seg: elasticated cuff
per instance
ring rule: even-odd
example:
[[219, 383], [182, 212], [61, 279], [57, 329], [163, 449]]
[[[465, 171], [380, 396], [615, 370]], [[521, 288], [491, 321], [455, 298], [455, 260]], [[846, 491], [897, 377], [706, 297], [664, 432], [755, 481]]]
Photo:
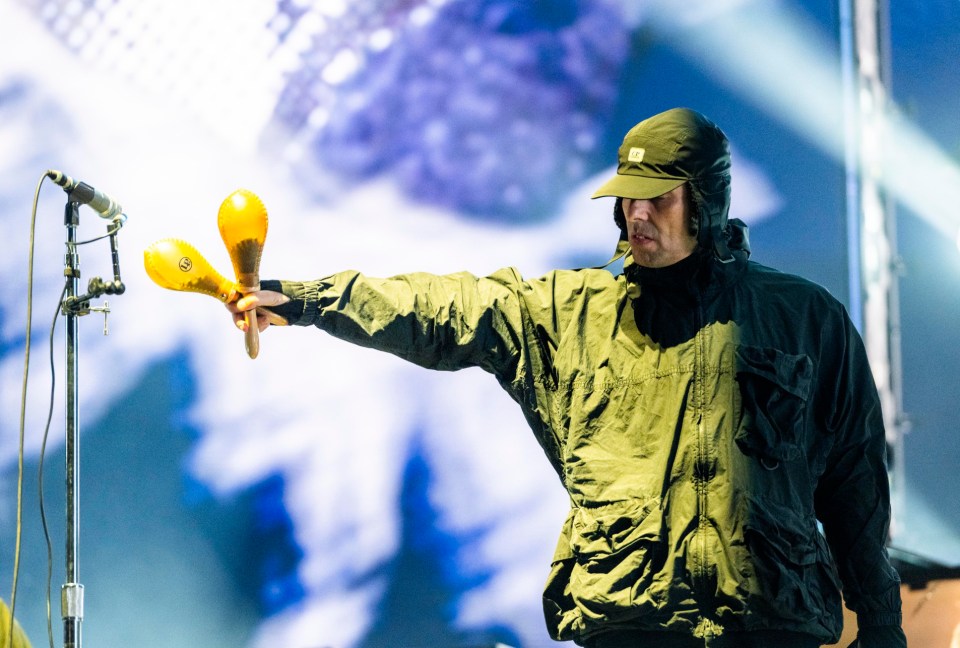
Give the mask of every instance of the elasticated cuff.
[[288, 302], [276, 306], [268, 307], [270, 311], [284, 318], [291, 325], [301, 325], [304, 318], [305, 304], [303, 284], [299, 282], [292, 282], [276, 280], [262, 280], [259, 289], [272, 291], [281, 293], [290, 298]]
[[858, 614], [857, 618], [858, 628], [880, 627], [893, 626], [899, 627], [902, 623], [902, 612], [886, 611], [882, 612], [863, 613]]
[[859, 627], [856, 645], [858, 648], [907, 648], [907, 643], [905, 635], [899, 624], [895, 625], [883, 625], [864, 627]]

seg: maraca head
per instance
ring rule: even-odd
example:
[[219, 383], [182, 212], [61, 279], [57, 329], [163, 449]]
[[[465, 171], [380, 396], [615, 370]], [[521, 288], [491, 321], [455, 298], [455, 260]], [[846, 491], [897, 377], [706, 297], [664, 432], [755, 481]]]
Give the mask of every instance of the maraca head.
[[261, 201], [254, 193], [244, 189], [239, 189], [228, 196], [221, 205], [218, 214], [218, 226], [223, 240], [230, 255], [239, 284], [248, 291], [259, 289], [259, 266], [261, 254], [266, 237], [268, 221], [266, 208]]
[[147, 274], [156, 283], [162, 287], [174, 290], [196, 292], [210, 295], [225, 303], [236, 285], [218, 273], [200, 253], [189, 243], [176, 239], [164, 239], [151, 244], [144, 252], [144, 263]]

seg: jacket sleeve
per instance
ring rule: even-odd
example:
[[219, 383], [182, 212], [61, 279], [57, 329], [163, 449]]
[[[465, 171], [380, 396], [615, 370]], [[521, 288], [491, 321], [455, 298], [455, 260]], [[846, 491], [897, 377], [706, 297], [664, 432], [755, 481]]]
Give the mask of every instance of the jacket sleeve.
[[890, 502], [886, 458], [886, 441], [879, 399], [862, 341], [843, 310], [840, 306], [840, 325], [825, 330], [828, 349], [821, 361], [821, 405], [827, 430], [833, 438], [833, 444], [815, 494], [816, 509], [838, 568], [846, 604], [857, 615], [859, 648], [898, 648], [906, 645], [901, 626], [901, 603], [898, 576], [890, 563], [886, 550], [890, 518]]
[[505, 269], [486, 277], [477, 277], [468, 273], [444, 275], [413, 273], [383, 279], [368, 277], [356, 271], [346, 271], [312, 282], [280, 282], [283, 292], [293, 300], [285, 313], [293, 325], [315, 326], [339, 338], [358, 345], [385, 351], [429, 369], [450, 370], [478, 366], [496, 375], [502, 382], [515, 383], [522, 372], [533, 367], [527, 354], [540, 354], [542, 331], [547, 330], [546, 338], [556, 338], [548, 278], [525, 283], [515, 269]]

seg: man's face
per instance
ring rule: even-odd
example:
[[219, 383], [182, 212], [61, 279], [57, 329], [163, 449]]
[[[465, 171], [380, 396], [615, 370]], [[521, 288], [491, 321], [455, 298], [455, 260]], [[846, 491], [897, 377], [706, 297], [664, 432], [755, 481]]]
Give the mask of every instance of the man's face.
[[671, 191], [651, 199], [621, 199], [629, 241], [634, 261], [642, 267], [659, 268], [671, 265], [689, 256], [694, 250], [697, 244], [697, 238], [689, 232], [689, 207], [686, 198], [687, 185], [683, 184]]

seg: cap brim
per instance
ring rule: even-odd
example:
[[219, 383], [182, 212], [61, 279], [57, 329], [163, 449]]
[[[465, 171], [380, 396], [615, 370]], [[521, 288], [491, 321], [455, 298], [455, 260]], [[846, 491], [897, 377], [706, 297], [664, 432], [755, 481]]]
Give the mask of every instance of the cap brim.
[[672, 178], [654, 178], [642, 176], [625, 174], [616, 174], [593, 194], [592, 198], [607, 197], [614, 197], [636, 199], [647, 199], [656, 197], [668, 192], [683, 184], [687, 180]]

